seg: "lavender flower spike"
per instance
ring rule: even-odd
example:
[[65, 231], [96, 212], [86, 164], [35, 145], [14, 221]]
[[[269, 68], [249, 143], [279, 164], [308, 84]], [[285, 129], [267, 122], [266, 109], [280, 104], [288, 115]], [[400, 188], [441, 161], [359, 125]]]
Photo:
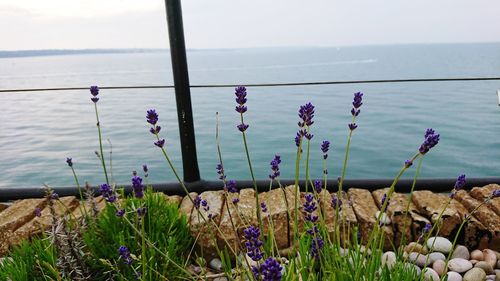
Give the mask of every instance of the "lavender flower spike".
[[144, 187], [142, 183], [142, 178], [138, 176], [133, 176], [131, 180], [132, 181], [132, 185], [135, 197], [139, 198], [143, 198], [144, 196]]
[[126, 246], [120, 246], [118, 250], [120, 257], [125, 265], [131, 265], [133, 261], [132, 262], [131, 254], [129, 250]]
[[337, 207], [337, 205], [340, 212], [342, 208], [342, 200], [338, 198], [336, 194], [332, 194], [331, 199], [331, 204], [332, 208], [336, 209]]
[[269, 176], [270, 179], [273, 180], [278, 177], [280, 176], [280, 172], [279, 165], [281, 162], [281, 158], [279, 155], [275, 155], [274, 159], [270, 162], [272, 172]]
[[100, 187], [100, 192], [107, 202], [111, 203], [115, 202], [117, 198], [112, 189], [110, 185], [106, 184], [102, 184]]
[[492, 196], [492, 198], [495, 198], [500, 197], [500, 189], [496, 189], [498, 190], [493, 191]]
[[236, 186], [236, 181], [234, 180], [230, 180], [228, 181], [226, 186], [229, 193], [237, 193], [238, 191], [237, 187]]
[[330, 143], [329, 141], [325, 140], [322, 142], [321, 149], [323, 153], [323, 159], [325, 159], [325, 161], [328, 157], [328, 154]]
[[151, 124], [152, 125], [156, 125], [158, 121], [158, 114], [157, 114], [155, 109], [151, 109], [147, 111], [147, 122]]
[[312, 119], [313, 119], [315, 111], [315, 107], [312, 103], [308, 102], [307, 104], [300, 106], [298, 115], [302, 120], [302, 122], [298, 121], [300, 122], [298, 123], [299, 127], [311, 126], [314, 122]]
[[314, 188], [316, 192], [316, 193], [320, 193], [322, 190], [322, 184], [321, 180], [315, 180], [313, 183]]
[[72, 158], [66, 158], [66, 162], [70, 168], [71, 167], [73, 166]]
[[439, 134], [435, 134], [435, 131], [432, 129], [427, 129], [424, 138], [425, 138], [423, 143], [422, 144], [419, 149], [419, 152], [423, 155], [425, 154], [436, 145], [437, 145], [440, 139], [440, 135]]
[[263, 213], [267, 213], [268, 211], [268, 210], [267, 206], [265, 202], [261, 202], [261, 209]]
[[465, 174], [461, 174], [457, 179], [455, 185], [454, 184], [454, 189], [457, 190], [464, 188], [466, 183], [466, 176]]
[[387, 199], [387, 203], [384, 209], [383, 208], [383, 212], [386, 212], [388, 207], [390, 203], [390, 198], [387, 198], [387, 194], [384, 193], [384, 194], [381, 200], [381, 206], [383, 206]]
[[35, 207], [34, 213], [36, 217], [41, 217], [42, 213], [42, 212], [41, 208], [37, 207], [36, 209]]
[[282, 278], [281, 270], [282, 272], [282, 267], [277, 261], [277, 260], [272, 257], [268, 258], [260, 267], [260, 271], [262, 275], [262, 280], [265, 281], [280, 281]]
[[91, 99], [94, 103], [98, 103], [96, 102], [100, 99], [96, 96], [99, 94], [99, 87], [97, 86], [91, 86], [90, 89], [91, 94], [93, 97]]
[[246, 241], [245, 244], [247, 251], [248, 256], [254, 261], [258, 261], [262, 259], [263, 255], [260, 249], [260, 248], [263, 244], [263, 242], [259, 240], [260, 235], [260, 231], [259, 228], [252, 226], [248, 226], [244, 231], [244, 237]]
[[306, 200], [303, 206], [304, 208], [304, 212], [306, 213], [305, 218], [305, 220], [310, 222], [314, 223], [318, 220], [318, 216], [313, 214], [317, 209], [317, 206], [313, 196], [311, 193], [307, 193], [305, 196], [305, 200]]
[[193, 201], [194, 202], [194, 206], [196, 209], [200, 209], [199, 208], [202, 200], [201, 197], [198, 195], [197, 194]]
[[160, 148], [164, 148], [163, 147], [165, 143], [165, 139], [161, 139], [159, 140], [154, 142], [154, 146], [155, 145]]

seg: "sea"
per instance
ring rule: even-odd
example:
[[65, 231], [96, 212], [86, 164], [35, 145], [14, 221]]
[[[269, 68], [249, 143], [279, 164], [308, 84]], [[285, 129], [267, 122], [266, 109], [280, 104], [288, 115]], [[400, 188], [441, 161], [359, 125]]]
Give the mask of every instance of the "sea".
[[[341, 174], [349, 130], [353, 93], [363, 92], [363, 105], [356, 121], [358, 128], [353, 132], [345, 178], [393, 178], [405, 161], [417, 152], [427, 128], [434, 128], [440, 135], [440, 143], [425, 156], [420, 177], [431, 178], [453, 178], [463, 173], [470, 177], [500, 176], [500, 107], [497, 92], [500, 88], [500, 81], [461, 81], [267, 87], [247, 87], [248, 108], [244, 122], [250, 125], [247, 131], [248, 148], [257, 179], [267, 179], [270, 172], [270, 162], [276, 154], [281, 156], [281, 178], [294, 178], [296, 150], [294, 139], [297, 129], [298, 107], [310, 101], [315, 107], [309, 163], [311, 178], [322, 178], [323, 158], [320, 146], [324, 139], [331, 142], [327, 165], [329, 178], [336, 178]], [[341, 47], [314, 47], [188, 50], [189, 77], [192, 85], [221, 84], [245, 85], [249, 84], [357, 80], [478, 77], [500, 77], [500, 43], [473, 44], [429, 44]], [[105, 182], [100, 162], [95, 153], [99, 148], [94, 107], [88, 90], [71, 91], [21, 92], [0, 92], [0, 187], [75, 186], [74, 178], [65, 158], [71, 157], [79, 180], [96, 186]], [[101, 90], [98, 107], [103, 137], [104, 155], [113, 183], [128, 184], [134, 170], [142, 175], [142, 164], [149, 166], [149, 183], [174, 182], [175, 178], [160, 150], [156, 147], [145, 118], [147, 110], [154, 108], [158, 111], [162, 137], [166, 140], [165, 147], [178, 172], [182, 174], [181, 156], [174, 89], [128, 89], [124, 90]], [[67, 87], [173, 85], [170, 54], [167, 50], [98, 52], [3, 52], [0, 61], [0, 89], [44, 88]], [[227, 179], [250, 179], [241, 133], [235, 128], [240, 121], [235, 107], [234, 88], [193, 88], [191, 92], [198, 159], [202, 179], [217, 180], [216, 112], [219, 117], [219, 140]], [[413, 166], [403, 177], [413, 177], [416, 170]]]

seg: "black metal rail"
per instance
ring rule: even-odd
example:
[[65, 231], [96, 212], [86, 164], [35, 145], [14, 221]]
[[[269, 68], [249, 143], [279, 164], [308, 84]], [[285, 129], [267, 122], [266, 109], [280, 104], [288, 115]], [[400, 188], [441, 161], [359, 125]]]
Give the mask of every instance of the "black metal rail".
[[[5, 201], [28, 198], [40, 198], [44, 196], [45, 192], [43, 187], [28, 187], [10, 188], [0, 187], [0, 202]], [[440, 193], [448, 192], [453, 188], [456, 178], [437, 178], [433, 179], [417, 179], [415, 190], [429, 190]], [[344, 189], [353, 187], [367, 189], [371, 191], [381, 188], [388, 187], [392, 184], [393, 179], [346, 179], [343, 184]], [[220, 190], [224, 187], [220, 181], [207, 181], [202, 180], [190, 183], [185, 183], [190, 192], [202, 192], [212, 190]], [[178, 183], [160, 183], [158, 184], [153, 184], [153, 189], [171, 195], [185, 195], [184, 191]], [[465, 189], [470, 189], [476, 186], [483, 186], [487, 184], [494, 183], [500, 184], [500, 177], [491, 177], [487, 178], [468, 178]], [[77, 187], [50, 187], [61, 196], [78, 196], [78, 191]], [[408, 193], [411, 189], [413, 179], [401, 179], [396, 186], [396, 192]], [[269, 188], [269, 180], [258, 180], [257, 183], [259, 191], [267, 191]], [[241, 180], [237, 182], [237, 188], [250, 188], [253, 186], [251, 180]], [[328, 189], [335, 192], [339, 186], [337, 180], [328, 180]], [[286, 186], [295, 184], [293, 179], [286, 180], [281, 180], [282, 185]], [[129, 185], [124, 185], [125, 193], [130, 194], [133, 188]], [[301, 187], [305, 186], [303, 180], [299, 182]], [[275, 183], [273, 188], [278, 187]], [[99, 190], [94, 188], [96, 192]]]
[[[500, 81], [500, 77], [457, 77], [455, 78], [428, 78], [406, 79], [390, 79], [368, 80], [352, 80], [330, 81], [295, 82], [271, 83], [252, 83], [230, 84], [207, 84], [189, 85], [190, 88], [233, 88], [242, 85], [249, 87], [276, 87], [299, 86], [337, 85], [346, 84], [367, 84], [390, 83], [404, 83], [427, 82], [452, 82], [475, 81]], [[27, 92], [70, 91], [88, 90], [90, 87], [53, 87], [51, 88], [35, 88], [13, 89], [0, 89], [0, 93]], [[99, 86], [100, 89], [110, 90], [143, 89], [174, 89], [175, 85], [138, 85], [136, 86]]]

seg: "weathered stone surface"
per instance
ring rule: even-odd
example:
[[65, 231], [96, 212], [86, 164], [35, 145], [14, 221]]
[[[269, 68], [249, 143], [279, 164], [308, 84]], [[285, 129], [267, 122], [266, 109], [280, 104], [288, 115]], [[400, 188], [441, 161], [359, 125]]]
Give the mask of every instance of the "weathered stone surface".
[[448, 237], [453, 236], [454, 232], [456, 232], [462, 220], [461, 219], [457, 210], [452, 208], [449, 206], [442, 212], [444, 207], [445, 207], [446, 201], [443, 202], [438, 195], [427, 190], [423, 190], [421, 191], [415, 191], [412, 196], [412, 200], [422, 213], [431, 219], [432, 223], [434, 224], [438, 221], [440, 213], [442, 213], [442, 223], [439, 235]]
[[[390, 199], [390, 203], [387, 208], [387, 215], [391, 218], [394, 235], [394, 240], [395, 246], [399, 246], [403, 238], [405, 242], [412, 241], [411, 227], [413, 223], [412, 216], [409, 211], [408, 200], [405, 195], [394, 192]], [[372, 192], [373, 197], [379, 209], [381, 208], [382, 204], [382, 199], [384, 194], [388, 194], [389, 188], [385, 188], [383, 189], [379, 189]]]
[[169, 196], [165, 195], [165, 199], [166, 199], [168, 203], [169, 202], [176, 205], [177, 206], [179, 206], [181, 203], [183, 199], [184, 198], [178, 195], [173, 195]]
[[1, 212], [9, 207], [9, 205], [0, 203], [0, 212]]
[[493, 268], [488, 262], [484, 261], [479, 261], [473, 266], [479, 268], [480, 268], [484, 270], [486, 274], [494, 274]]
[[[480, 248], [482, 249], [487, 247], [491, 236], [492, 236], [491, 232], [478, 220], [474, 217], [471, 217], [469, 221], [467, 221], [463, 229], [459, 235], [458, 241], [466, 245], [470, 249]], [[464, 218], [470, 214], [466, 207], [462, 205], [459, 201], [454, 199], [450, 201], [450, 207], [458, 211], [460, 218]], [[436, 194], [443, 202], [447, 202], [449, 199], [448, 195], [442, 194]]]
[[25, 199], [14, 202], [9, 208], [4, 211], [0, 213], [0, 233], [7, 231], [13, 231], [21, 226], [35, 217], [35, 213], [34, 212], [36, 208], [44, 209], [47, 200], [43, 199]]
[[[35, 217], [30, 221], [19, 228], [14, 232], [14, 236], [26, 238], [32, 235], [40, 233], [50, 228], [52, 224], [52, 218], [49, 207], [47, 205], [41, 212], [41, 217]], [[73, 210], [79, 206], [79, 202], [77, 198], [73, 196], [69, 196], [67, 197], [62, 197], [58, 200], [54, 202], [54, 209], [56, 216], [61, 217], [66, 214], [69, 214], [73, 212]], [[22, 239], [18, 239], [18, 241]]]
[[193, 208], [194, 207], [192, 202], [198, 194], [194, 192], [192, 192], [188, 194], [190, 195], [184, 196], [184, 197], [181, 202], [179, 207], [180, 213], [182, 213], [186, 215], [188, 223], [190, 222]]
[[[475, 187], [470, 191], [470, 195], [474, 198], [481, 202], [483, 201], [490, 196], [493, 192], [494, 191], [500, 189], [500, 185], [496, 184], [490, 184], [483, 187]], [[500, 198], [494, 198], [487, 202], [487, 206], [491, 208], [499, 217], [500, 215]]]
[[226, 199], [223, 206], [221, 216], [219, 227], [221, 233], [218, 234], [218, 243], [220, 247], [226, 246], [226, 243], [230, 245], [235, 252], [240, 247], [241, 243], [241, 239], [239, 239], [238, 228], [240, 228], [242, 224], [241, 217], [238, 211], [237, 202], [236, 204], [230, 199], [228, 200]]
[[14, 202], [9, 208], [0, 213], [0, 255], [6, 253], [10, 244], [10, 240], [14, 231], [35, 217], [35, 213], [34, 212], [36, 208], [44, 209], [47, 200], [43, 199], [25, 199]]
[[351, 207], [348, 202], [349, 200], [345, 193], [342, 199], [341, 199], [343, 203], [338, 215], [340, 221], [337, 223], [336, 215], [336, 211], [333, 207], [331, 203], [332, 199], [332, 195], [338, 193], [330, 193], [326, 190], [322, 190], [319, 195], [320, 199], [320, 204], [321, 208], [328, 231], [332, 239], [337, 225], [339, 226], [340, 238], [343, 244], [347, 243], [351, 238], [351, 230], [353, 230], [357, 223], [356, 215]]
[[263, 226], [264, 230], [262, 234], [267, 235], [271, 229], [273, 225], [275, 242], [280, 249], [285, 248], [289, 246], [289, 222], [288, 203], [285, 196], [285, 190], [280, 188], [276, 188], [268, 192], [264, 192], [259, 194], [259, 198], [260, 202], [265, 202], [267, 206], [268, 212], [266, 213], [261, 212], [261, 216], [263, 221]]
[[[475, 211], [473, 215], [490, 231], [491, 235], [489, 241], [488, 248], [498, 251], [500, 250], [500, 217], [493, 211], [485, 205], [480, 206], [481, 202], [474, 198], [470, 196], [465, 190], [460, 190], [456, 192], [455, 198], [470, 212]], [[479, 208], [476, 210], [474, 209]]]
[[[367, 242], [377, 222], [373, 215], [379, 210], [375, 203], [371, 193], [368, 190], [356, 188], [352, 188], [348, 190], [348, 195], [352, 202], [354, 211], [356, 215], [361, 234], [361, 239], [363, 243]], [[391, 226], [381, 226], [384, 233], [384, 250], [388, 250], [392, 248], [392, 244], [394, 236]]]
[[201, 199], [207, 201], [209, 208], [207, 211], [202, 205], [199, 209], [193, 209], [191, 214], [190, 227], [193, 237], [197, 237], [197, 241], [198, 245], [211, 249], [215, 248], [216, 238], [218, 234], [217, 226], [219, 225], [224, 200], [223, 191], [206, 191], [200, 194]]

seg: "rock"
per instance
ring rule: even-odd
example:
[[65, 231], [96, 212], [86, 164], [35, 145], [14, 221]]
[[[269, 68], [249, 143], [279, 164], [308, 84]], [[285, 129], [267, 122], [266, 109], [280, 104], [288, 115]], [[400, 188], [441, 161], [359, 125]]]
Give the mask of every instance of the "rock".
[[391, 220], [386, 213], [382, 213], [382, 215], [380, 211], [377, 211], [375, 214], [375, 219], [378, 219], [380, 215], [380, 223], [385, 225], [389, 225], [391, 224]]
[[497, 259], [497, 263], [496, 268], [500, 269], [500, 259]]
[[424, 268], [422, 272], [425, 281], [439, 281], [440, 279], [438, 274], [433, 269], [429, 268]]
[[470, 260], [470, 262], [474, 265], [478, 262], [480, 261], [474, 260]]
[[485, 272], [485, 273], [489, 275], [494, 274], [493, 268], [488, 262], [484, 261], [479, 261], [473, 266], [475, 267], [483, 269]]
[[446, 264], [444, 260], [437, 260], [433, 263], [432, 267], [436, 272], [439, 276], [442, 276], [445, 271]]
[[486, 249], [482, 251], [484, 256], [484, 261], [490, 264], [493, 269], [496, 266], [497, 262], [497, 258], [495, 252], [489, 249]]
[[451, 259], [448, 264], [448, 268], [450, 271], [454, 271], [459, 273], [463, 273], [471, 269], [473, 266], [471, 262], [467, 260], [460, 258], [454, 258], [456, 259]]
[[496, 277], [495, 281], [500, 281], [500, 271], [496, 271], [496, 275], [495, 273]]
[[452, 243], [447, 239], [443, 237], [432, 237], [427, 240], [427, 247], [428, 249], [446, 254], [450, 252], [452, 249]]
[[442, 261], [446, 260], [446, 256], [443, 254], [439, 252], [433, 252], [428, 255], [429, 257], [430, 264], [434, 264], [433, 263], [438, 260], [442, 260]]
[[428, 252], [427, 248], [424, 246], [415, 242], [410, 242], [404, 249], [404, 251], [407, 253], [415, 252], [420, 253], [426, 255]]
[[420, 254], [420, 253], [413, 252], [409, 254], [408, 259], [408, 260], [422, 268], [422, 267], [426, 266], [431, 263], [430, 262], [427, 257], [427, 255]]
[[215, 281], [228, 281], [228, 278], [223, 276], [224, 277], [218, 277], [212, 280]]
[[486, 279], [486, 274], [483, 269], [477, 268], [472, 268], [472, 269], [466, 272], [463, 278], [464, 281], [482, 281]]
[[382, 259], [381, 264], [382, 262], [382, 267], [386, 266], [389, 268], [387, 269], [392, 269], [394, 265], [396, 262], [396, 254], [393, 252], [391, 251], [387, 251], [389, 252], [385, 252], [382, 256]]
[[468, 260], [470, 259], [470, 255], [469, 251], [466, 247], [462, 245], [458, 245], [453, 252], [451, 259], [452, 258], [462, 258]]
[[[432, 192], [428, 190], [422, 190], [413, 192], [412, 199], [415, 204], [421, 212], [424, 215], [431, 219], [433, 225], [441, 221], [440, 226], [439, 234], [443, 236], [450, 236], [459, 226], [462, 220], [457, 210], [446, 204], [448, 200], [442, 200], [439, 194]], [[446, 209], [443, 210], [444, 206]]]
[[455, 272], [449, 272], [447, 273], [448, 279], [446, 280], [451, 281], [462, 281], [462, 276], [459, 274]]
[[494, 275], [488, 275], [486, 276], [486, 280], [495, 281], [496, 275], [492, 274]]
[[484, 256], [482, 251], [478, 250], [473, 250], [475, 251], [472, 251], [470, 255], [470, 259], [474, 259], [475, 260], [480, 261], [484, 260]]
[[421, 271], [421, 269], [416, 265], [408, 262], [404, 264], [404, 267], [409, 270], [413, 269], [413, 271], [414, 269], [417, 276], [420, 275]]
[[212, 259], [209, 263], [209, 267], [213, 269], [218, 271], [222, 271], [222, 263], [220, 259], [219, 258], [216, 258]]

